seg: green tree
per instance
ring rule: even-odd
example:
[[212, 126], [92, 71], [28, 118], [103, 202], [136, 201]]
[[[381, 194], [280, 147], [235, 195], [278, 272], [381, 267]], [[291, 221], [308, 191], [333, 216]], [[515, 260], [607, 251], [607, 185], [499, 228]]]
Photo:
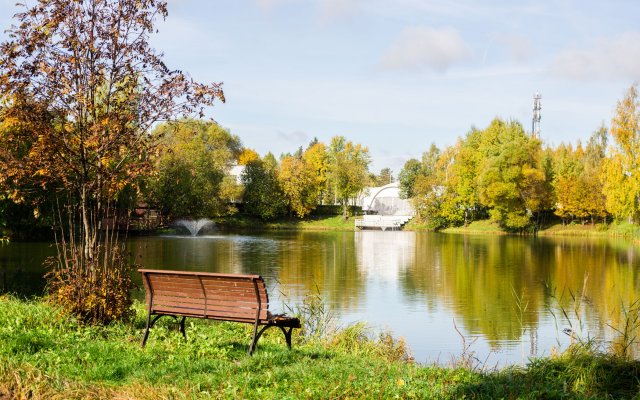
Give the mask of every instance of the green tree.
[[376, 176], [375, 183], [376, 186], [384, 186], [386, 185], [394, 182], [392, 170], [389, 168], [382, 168], [380, 171], [379, 175]]
[[213, 122], [188, 119], [185, 119], [160, 125], [153, 133], [161, 142], [155, 165], [155, 177], [149, 180], [150, 198], [153, 205], [161, 210], [164, 215], [172, 217], [190, 217], [197, 218], [224, 215], [233, 196], [238, 194], [230, 185], [231, 181], [227, 180], [223, 191], [224, 178], [241, 152], [240, 139]]
[[478, 189], [480, 202], [488, 208], [491, 219], [497, 222], [503, 227], [510, 230], [520, 230], [530, 225], [532, 216], [544, 209], [546, 196], [545, 173], [541, 166], [541, 144], [537, 139], [529, 137], [518, 122], [504, 122], [496, 118], [482, 134], [482, 141], [479, 147], [479, 153], [481, 160], [478, 165]]
[[610, 156], [606, 161], [604, 167], [604, 191], [606, 198], [607, 210], [618, 219], [628, 219], [630, 223], [640, 221], [640, 165], [637, 158], [640, 153], [640, 105], [638, 97], [637, 84], [629, 88], [624, 98], [618, 102], [615, 115], [612, 121], [610, 132], [614, 141], [610, 149]]
[[241, 178], [245, 189], [243, 198], [244, 208], [245, 212], [266, 221], [274, 219], [285, 215], [287, 211], [286, 199], [277, 179], [277, 163], [274, 167], [275, 158], [270, 153], [261, 160], [255, 160], [248, 163], [245, 168]]
[[417, 177], [421, 174], [422, 170], [422, 163], [418, 160], [413, 158], [406, 161], [402, 169], [399, 174], [398, 178], [400, 189], [400, 197], [406, 199], [414, 197], [414, 188]]

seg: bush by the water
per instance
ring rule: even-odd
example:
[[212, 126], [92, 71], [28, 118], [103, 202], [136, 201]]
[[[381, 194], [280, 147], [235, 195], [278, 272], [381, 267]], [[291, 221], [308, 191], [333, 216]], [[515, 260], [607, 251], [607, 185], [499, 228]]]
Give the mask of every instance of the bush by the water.
[[115, 245], [109, 249], [108, 264], [99, 259], [87, 260], [78, 255], [81, 250], [73, 249], [64, 254], [66, 258], [64, 264], [55, 258], [47, 261], [52, 271], [47, 275], [50, 301], [60, 305], [67, 312], [75, 316], [82, 322], [92, 324], [108, 324], [118, 320], [126, 320], [131, 316], [132, 310], [131, 290], [135, 288], [131, 277], [135, 266], [130, 263], [124, 250], [121, 246]]

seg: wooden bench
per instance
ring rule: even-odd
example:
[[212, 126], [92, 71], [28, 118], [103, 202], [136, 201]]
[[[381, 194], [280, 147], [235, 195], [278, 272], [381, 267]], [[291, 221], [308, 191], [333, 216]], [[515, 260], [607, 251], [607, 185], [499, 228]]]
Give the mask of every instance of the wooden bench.
[[150, 329], [158, 319], [164, 316], [180, 317], [180, 331], [186, 340], [185, 321], [187, 317], [247, 323], [254, 325], [253, 336], [248, 352], [250, 356], [255, 349], [257, 342], [265, 330], [271, 327], [278, 327], [283, 332], [288, 347], [291, 348], [291, 336], [293, 328], [300, 328], [300, 319], [279, 315], [272, 315], [268, 310], [269, 301], [264, 280], [260, 275], [225, 274], [200, 272], [140, 269], [146, 291], [146, 299], [148, 315], [142, 346], [146, 343]]

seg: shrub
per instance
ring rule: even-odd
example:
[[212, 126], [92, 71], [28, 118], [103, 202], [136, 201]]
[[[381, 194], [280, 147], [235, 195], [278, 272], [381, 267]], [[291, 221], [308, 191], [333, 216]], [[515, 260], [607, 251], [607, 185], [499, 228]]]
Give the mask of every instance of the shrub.
[[[82, 322], [93, 324], [107, 324], [114, 321], [131, 317], [133, 312], [130, 292], [135, 286], [131, 278], [135, 265], [129, 263], [123, 246], [117, 245], [112, 247], [108, 265], [101, 263], [100, 259], [90, 260], [83, 260], [76, 254], [67, 254], [66, 265], [55, 259], [49, 259], [46, 263], [53, 267], [47, 278], [50, 300], [62, 306], [65, 311], [76, 316]], [[82, 250], [76, 248], [68, 250], [77, 252]]]

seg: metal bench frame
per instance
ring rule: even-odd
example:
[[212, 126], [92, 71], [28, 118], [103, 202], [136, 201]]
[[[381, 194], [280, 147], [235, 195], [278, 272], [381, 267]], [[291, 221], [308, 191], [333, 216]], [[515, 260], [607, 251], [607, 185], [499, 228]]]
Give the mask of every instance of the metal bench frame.
[[[263, 278], [259, 275], [223, 274], [203, 272], [140, 269], [145, 288], [148, 315], [142, 345], [145, 346], [151, 328], [162, 316], [181, 317], [178, 328], [186, 340], [185, 321], [187, 317], [200, 318], [254, 324], [253, 337], [247, 354], [252, 355], [259, 339], [267, 328], [277, 327], [283, 332], [288, 348], [291, 349], [291, 337], [293, 329], [301, 327], [299, 319], [282, 315], [272, 315], [268, 310], [268, 296]], [[256, 297], [252, 297], [251, 288]], [[255, 316], [251, 315], [255, 309]]]

